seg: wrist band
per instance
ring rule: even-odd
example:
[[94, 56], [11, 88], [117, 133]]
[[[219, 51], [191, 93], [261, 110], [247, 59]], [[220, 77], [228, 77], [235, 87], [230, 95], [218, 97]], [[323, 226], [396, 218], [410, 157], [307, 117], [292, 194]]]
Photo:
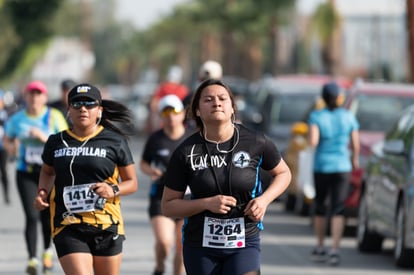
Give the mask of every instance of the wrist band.
[[41, 191], [43, 191], [47, 194], [48, 194], [47, 190], [44, 188], [40, 188], [38, 189], [38, 193], [39, 195]]

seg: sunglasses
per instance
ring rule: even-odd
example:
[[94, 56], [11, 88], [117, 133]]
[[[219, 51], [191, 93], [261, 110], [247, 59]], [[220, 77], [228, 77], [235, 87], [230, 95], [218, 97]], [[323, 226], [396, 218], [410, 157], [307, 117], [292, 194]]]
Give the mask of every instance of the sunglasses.
[[99, 102], [95, 101], [75, 101], [70, 103], [70, 106], [75, 109], [80, 109], [81, 107], [85, 107], [87, 109], [92, 109], [99, 106]]
[[176, 115], [181, 113], [181, 111], [174, 108], [165, 108], [165, 109], [161, 111], [161, 117], [164, 117], [165, 118], [171, 115]]

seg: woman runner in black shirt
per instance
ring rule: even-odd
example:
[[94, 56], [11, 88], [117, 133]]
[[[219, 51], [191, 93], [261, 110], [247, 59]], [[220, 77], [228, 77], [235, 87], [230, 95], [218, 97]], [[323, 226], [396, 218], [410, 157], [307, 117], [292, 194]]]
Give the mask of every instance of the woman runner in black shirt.
[[[262, 221], [268, 205], [284, 192], [290, 181], [292, 174], [272, 141], [262, 134], [254, 132], [234, 122], [235, 104], [231, 91], [222, 81], [210, 79], [202, 82], [196, 91], [192, 100], [190, 112], [197, 125], [199, 130], [183, 142], [175, 151], [170, 161], [165, 178], [165, 185], [162, 201], [162, 212], [168, 216], [185, 218], [183, 233], [183, 249], [184, 263], [187, 274], [260, 274], [260, 240], [259, 231], [263, 229]], [[262, 188], [259, 173], [260, 168], [267, 170], [275, 177], [265, 192]], [[187, 201], [183, 198], [187, 186], [191, 188], [192, 199]]]
[[102, 100], [100, 91], [94, 86], [87, 84], [81, 84], [72, 88], [68, 95], [69, 109], [69, 116], [74, 126], [70, 129], [50, 136], [45, 145], [42, 157], [43, 163], [40, 174], [38, 194], [34, 203], [35, 207], [40, 210], [50, 207], [52, 236], [61, 266], [66, 274], [119, 274], [122, 255], [122, 243], [125, 238], [124, 225], [120, 204], [120, 196], [128, 195], [136, 191], [138, 186], [133, 158], [124, 133], [110, 121], [125, 123], [130, 123], [129, 111], [125, 106], [113, 101]]

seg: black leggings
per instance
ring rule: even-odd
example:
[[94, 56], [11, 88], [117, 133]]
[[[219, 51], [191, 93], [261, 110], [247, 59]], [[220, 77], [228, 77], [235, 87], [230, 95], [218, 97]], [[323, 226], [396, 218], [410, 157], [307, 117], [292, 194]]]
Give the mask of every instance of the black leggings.
[[1, 178], [3, 189], [5, 201], [9, 199], [9, 183], [7, 167], [8, 157], [7, 151], [3, 149], [0, 149], [0, 168]]
[[328, 204], [330, 207], [330, 215], [344, 215], [345, 205], [345, 201], [348, 195], [349, 185], [350, 173], [316, 173], [315, 171], [314, 175], [315, 189], [316, 193], [315, 202], [315, 216], [325, 216], [327, 213], [327, 200], [329, 197], [330, 201]]
[[39, 212], [34, 208], [33, 203], [38, 191], [38, 187], [39, 173], [29, 173], [18, 171], [16, 177], [18, 190], [22, 204], [25, 215], [25, 238], [28, 252], [30, 258], [36, 257], [37, 247], [37, 237], [38, 233], [37, 228], [37, 223], [40, 219], [42, 226], [43, 244], [43, 248], [46, 249], [50, 247], [51, 241], [50, 213], [49, 208]]

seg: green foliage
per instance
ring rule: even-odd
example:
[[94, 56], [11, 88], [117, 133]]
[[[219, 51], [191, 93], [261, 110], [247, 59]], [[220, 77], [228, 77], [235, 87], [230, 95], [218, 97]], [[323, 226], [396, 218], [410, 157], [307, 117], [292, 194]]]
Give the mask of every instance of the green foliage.
[[320, 4], [317, 9], [313, 15], [311, 24], [312, 28], [318, 35], [323, 45], [330, 43], [330, 39], [332, 38], [333, 34], [338, 27], [340, 23], [340, 16], [336, 11], [335, 7], [332, 2], [328, 1], [328, 2]]
[[2, 27], [2, 34], [0, 37], [0, 68], [3, 68], [7, 62], [9, 57], [12, 53], [13, 49], [20, 43], [19, 38], [12, 25], [7, 15], [2, 11], [4, 10], [0, 10], [0, 24]]
[[[216, 58], [222, 62], [225, 57], [228, 62], [236, 64], [249, 53], [262, 53], [264, 62], [273, 62], [269, 55], [275, 49], [270, 45], [274, 41], [273, 32], [275, 25], [286, 24], [291, 21], [291, 12], [296, 1], [290, 0], [193, 0], [175, 7], [171, 14], [160, 18], [153, 26], [143, 31], [138, 31], [123, 23], [118, 23], [114, 21], [115, 0], [92, 0], [88, 1], [74, 0], [0, 0], [0, 23], [2, 27], [2, 37], [0, 37], [0, 74], [5, 80], [16, 74], [22, 75], [30, 73], [30, 69], [46, 48], [48, 39], [54, 35], [74, 37], [78, 37], [94, 50], [96, 62], [92, 76], [92, 80], [103, 84], [111, 82], [120, 82], [132, 84], [138, 77], [139, 72], [148, 67], [155, 67], [163, 73], [170, 65], [185, 61], [195, 67], [205, 58]], [[260, 67], [260, 60], [254, 60]]]
[[100, 32], [94, 32], [91, 37], [92, 39], [94, 52], [96, 56], [96, 60], [94, 76], [94, 81], [102, 83], [117, 83], [119, 80], [117, 76], [116, 69], [115, 65], [122, 54], [123, 43], [122, 36], [122, 30], [121, 26], [113, 24], [109, 26], [105, 29]]
[[43, 44], [52, 34], [52, 30], [50, 20], [53, 14], [59, 6], [61, 0], [50, 0], [46, 1], [40, 0], [8, 0], [1, 6], [0, 15], [5, 31], [1, 32], [7, 35], [0, 38], [0, 74], [3, 80], [13, 75], [18, 67], [24, 62], [28, 62], [28, 60], [35, 60], [35, 58], [24, 59], [32, 54], [27, 53], [31, 47]]
[[[289, 0], [211, 0], [207, 1], [201, 0], [194, 0], [177, 7], [172, 14], [162, 19], [143, 34], [147, 39], [147, 50], [152, 60], [159, 60], [152, 63], [161, 64], [165, 67], [170, 66], [165, 61], [177, 59], [178, 51], [183, 48], [191, 49], [191, 57], [193, 65], [201, 62], [200, 57], [205, 55], [203, 43], [210, 45], [220, 43], [219, 47], [225, 52], [214, 54], [228, 56], [227, 51], [232, 51], [232, 58], [243, 59], [243, 55], [253, 47], [261, 47], [266, 57], [268, 53], [265, 49], [272, 49], [268, 44], [272, 42], [274, 38], [270, 36], [275, 24], [286, 24], [290, 20], [295, 1]], [[265, 57], [264, 60], [273, 60]]]
[[10, 14], [10, 18], [14, 26], [16, 31], [22, 38], [23, 42], [29, 42], [35, 43], [49, 37], [51, 34], [50, 18], [59, 6], [59, 0], [50, 0], [46, 1], [42, 0], [20, 0], [18, 1], [7, 1], [5, 7]]
[[74, 1], [62, 0], [59, 7], [53, 16], [51, 27], [54, 34], [61, 36], [67, 36], [72, 37], [81, 35], [82, 30], [82, 13], [80, 12], [79, 5], [80, 5], [79, 0]]

